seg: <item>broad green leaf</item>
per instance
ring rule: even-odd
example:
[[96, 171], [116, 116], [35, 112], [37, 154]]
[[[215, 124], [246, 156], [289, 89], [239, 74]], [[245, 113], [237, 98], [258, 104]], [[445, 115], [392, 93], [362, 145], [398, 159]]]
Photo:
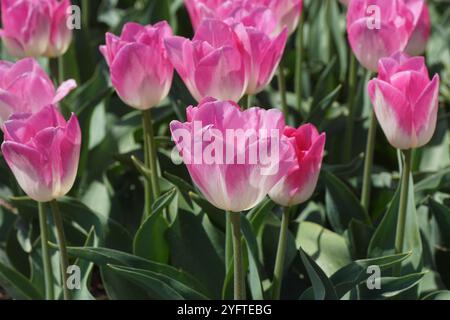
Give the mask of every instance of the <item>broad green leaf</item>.
[[168, 229], [169, 225], [163, 215], [163, 211], [170, 203], [176, 195], [176, 188], [159, 197], [152, 206], [152, 212], [140, 227], [136, 233], [133, 245], [133, 251], [135, 255], [157, 262], [164, 263], [168, 263], [169, 257], [169, 244], [166, 238], [166, 233]]
[[360, 299], [371, 300], [375, 300], [391, 298], [396, 296], [413, 288], [418, 286], [423, 277], [424, 277], [425, 273], [414, 273], [399, 277], [382, 277], [380, 280], [380, 289], [369, 289], [366, 283], [361, 284], [359, 288]]
[[[410, 178], [408, 197], [407, 211], [404, 243], [403, 252], [412, 252], [412, 255], [409, 259], [402, 263], [402, 274], [406, 274], [414, 272], [420, 272], [422, 269], [422, 244], [419, 229], [417, 222], [416, 209], [414, 199], [414, 191], [412, 178]], [[398, 188], [391, 203], [381, 222], [378, 226], [370, 242], [368, 252], [368, 256], [373, 258], [383, 256], [395, 254], [395, 239], [399, 206], [400, 190]]]
[[223, 285], [223, 279], [225, 275], [225, 270], [223, 262], [215, 250], [204, 229], [201, 218], [188, 211], [183, 210], [179, 210], [177, 217], [168, 230], [168, 238], [171, 250], [171, 258], [172, 264], [176, 267], [187, 271], [198, 279], [207, 289], [210, 294], [214, 297], [220, 297], [221, 289]]
[[309, 256], [314, 258], [315, 261], [326, 274], [328, 276], [330, 276], [340, 269], [348, 264], [352, 261], [349, 249], [345, 238], [317, 224], [305, 221], [300, 223], [296, 238], [296, 242], [297, 248], [302, 248]]
[[450, 209], [447, 207], [430, 198], [428, 202], [431, 211], [436, 219], [438, 228], [440, 232], [439, 232], [441, 240], [441, 245], [450, 246]]
[[423, 300], [450, 300], [450, 291], [449, 291], [441, 290], [443, 291], [438, 291], [431, 293], [423, 298]]
[[114, 265], [126, 266], [136, 268], [143, 269], [164, 275], [170, 278], [174, 279], [199, 292], [207, 296], [206, 291], [201, 283], [193, 277], [182, 270], [179, 270], [171, 266], [154, 262], [140, 257], [123, 252], [106, 248], [100, 248], [88, 247], [84, 248], [80, 247], [68, 247], [68, 251], [69, 255], [94, 262], [97, 266], [105, 267], [109, 264]]
[[326, 275], [324, 271], [315, 263], [313, 259], [308, 256], [308, 254], [303, 251], [300, 246], [299, 250], [302, 261], [306, 269], [307, 273], [312, 285], [315, 300], [337, 300], [337, 296], [334, 288], [330, 280]]
[[241, 227], [242, 233], [246, 243], [249, 254], [249, 284], [253, 300], [264, 300], [262, 285], [262, 281], [261, 272], [262, 268], [260, 264], [259, 255], [259, 251], [257, 241], [254, 232], [250, 223], [245, 216], [241, 215]]
[[28, 279], [21, 274], [15, 270], [1, 263], [0, 264], [0, 285], [5, 288], [9, 295], [13, 298], [19, 300], [40, 300], [44, 298]]
[[[167, 290], [170, 294], [174, 295], [174, 299], [203, 300], [208, 298], [207, 297], [182, 283], [174, 279], [162, 274], [157, 273], [142, 269], [119, 266], [110, 265], [109, 267], [121, 273], [126, 277], [133, 281], [145, 289], [157, 294], [162, 283], [171, 288], [171, 290]], [[153, 293], [152, 296], [156, 296]], [[167, 289], [164, 287], [165, 291]], [[172, 290], [175, 292], [170, 292]]]
[[326, 186], [326, 200], [327, 216], [334, 230], [342, 234], [348, 227], [352, 219], [361, 221], [370, 225], [370, 219], [367, 213], [356, 197], [347, 186], [331, 173], [324, 170], [322, 172], [322, 179]]
[[156, 299], [167, 300], [183, 300], [183, 297], [172, 288], [168, 285], [162, 281], [148, 274], [141, 272], [135, 270], [137, 269], [123, 268], [119, 266], [108, 265], [109, 269], [135, 283], [144, 289], [150, 292], [150, 296]]

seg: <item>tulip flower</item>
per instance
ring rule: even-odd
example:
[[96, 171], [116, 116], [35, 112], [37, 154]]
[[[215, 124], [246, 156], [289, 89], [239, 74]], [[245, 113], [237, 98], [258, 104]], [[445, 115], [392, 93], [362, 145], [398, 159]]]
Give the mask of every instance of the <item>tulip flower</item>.
[[425, 51], [429, 36], [431, 27], [429, 10], [425, 0], [403, 0], [408, 7], [414, 15], [414, 23], [415, 27], [407, 46], [405, 52], [412, 56], [422, 55]]
[[277, 36], [273, 38], [253, 27], [244, 27], [246, 28], [237, 27], [235, 30], [243, 44], [250, 62], [248, 86], [246, 92], [249, 95], [253, 95], [263, 91], [266, 86], [270, 83], [282, 58], [288, 35], [286, 28]]
[[66, 195], [72, 187], [76, 177], [80, 155], [81, 137], [81, 132], [77, 117], [73, 114], [67, 123], [55, 105], [48, 105], [35, 114], [25, 113], [15, 113], [3, 124], [4, 140], [1, 146], [1, 150], [6, 161], [20, 186], [28, 196], [39, 203], [39, 214], [43, 265], [44, 269], [46, 295], [47, 299], [53, 299], [54, 295], [53, 286], [53, 276], [48, 247], [47, 220], [44, 203], [49, 201], [52, 209], [60, 257], [62, 287], [65, 300], [70, 299], [70, 294], [67, 284], [68, 275], [65, 271], [68, 267], [68, 257], [62, 219], [56, 199]]
[[76, 82], [72, 80], [65, 81], [56, 91], [52, 81], [35, 60], [31, 58], [25, 58], [15, 63], [4, 61], [0, 61], [0, 126], [14, 113], [29, 113], [31, 114], [39, 112], [42, 108], [50, 104], [56, 104], [62, 100], [68, 93], [76, 87]]
[[219, 101], [209, 98], [201, 102], [198, 107], [187, 107], [187, 122], [172, 121], [170, 125], [172, 136], [194, 182], [208, 201], [218, 208], [228, 211], [227, 216], [232, 227], [232, 232], [234, 263], [234, 296], [236, 300], [245, 299], [245, 285], [242, 261], [240, 221], [240, 212], [252, 208], [262, 201], [273, 186], [284, 176], [295, 161], [294, 151], [287, 138], [283, 136], [284, 120], [281, 112], [275, 109], [267, 110], [256, 108], [251, 108], [245, 111], [241, 111], [239, 106], [231, 101]]
[[128, 23], [124, 25], [120, 38], [110, 33], [106, 33], [106, 44], [100, 47], [101, 52], [104, 56], [110, 69], [112, 83], [121, 99], [128, 105], [142, 111], [144, 142], [145, 166], [151, 170], [151, 184], [146, 178], [145, 183], [145, 208], [144, 215], [150, 214], [152, 202], [158, 198], [160, 193], [157, 163], [157, 153], [152, 124], [152, 116], [150, 109], [157, 106], [168, 94], [171, 87], [173, 76], [173, 68], [164, 45], [164, 40], [172, 35], [172, 31], [166, 20], [153, 25], [142, 26], [136, 23]]
[[410, 57], [402, 53], [396, 53], [392, 57], [380, 59], [378, 77], [370, 81], [368, 87], [369, 93], [377, 119], [391, 145], [402, 150], [421, 147], [429, 142], [432, 137], [436, 127], [438, 107], [439, 78], [437, 74], [430, 80], [423, 57]]
[[69, 0], [1, 0], [1, 15], [3, 28], [0, 32], [0, 36], [11, 55], [19, 57], [35, 57], [40, 56], [55, 57], [63, 55], [67, 50], [70, 44], [72, 37], [72, 31], [67, 25], [67, 20], [69, 16], [68, 8], [72, 5]]
[[303, 0], [206, 0], [185, 0], [185, 4], [189, 13], [193, 27], [197, 29], [201, 22], [206, 19], [217, 19], [227, 22], [242, 23], [247, 26], [255, 27], [261, 31], [273, 34], [279, 34], [286, 26], [289, 34], [292, 34], [298, 25], [302, 10]]
[[275, 264], [272, 292], [272, 299], [280, 299], [281, 283], [283, 276], [284, 265], [286, 250], [286, 244], [289, 222], [289, 213], [290, 207], [304, 202], [310, 198], [313, 193], [317, 183], [320, 172], [326, 137], [324, 133], [319, 134], [316, 128], [310, 124], [304, 124], [297, 129], [287, 126], [285, 127], [284, 134], [289, 140], [292, 145], [296, 155], [296, 160], [285, 176], [270, 190], [269, 197], [276, 203], [283, 206], [283, 210], [281, 227], [279, 235], [279, 240]]
[[166, 97], [171, 87], [173, 74], [173, 67], [168, 59], [164, 44], [164, 39], [172, 35], [172, 31], [167, 22], [163, 21], [154, 25], [143, 26], [136, 23], [126, 23], [119, 38], [111, 33], [106, 33], [106, 45], [100, 46], [100, 51], [104, 56], [110, 69], [112, 83], [121, 99], [128, 105], [140, 110], [146, 110], [156, 106]]
[[287, 174], [274, 186], [269, 193], [270, 198], [279, 205], [286, 207], [293, 206], [307, 201], [313, 193], [317, 183], [321, 167], [326, 138], [324, 133], [319, 134], [316, 128], [311, 124], [301, 125], [298, 129], [292, 128], [287, 126], [284, 131], [284, 135], [289, 138], [296, 152], [297, 160]]
[[273, 13], [277, 22], [277, 27], [274, 32], [278, 33], [281, 32], [286, 26], [288, 30], [288, 34], [292, 34], [294, 32], [298, 25], [302, 11], [303, 5], [303, 0], [265, 0], [261, 1], [257, 0], [250, 0], [257, 4], [261, 2], [270, 9]]
[[232, 27], [222, 21], [207, 19], [202, 22], [198, 28], [192, 41], [188, 39], [178, 36], [169, 38], [165, 41], [169, 58], [175, 68], [187, 87], [193, 97], [200, 102], [203, 98], [212, 97], [221, 100], [231, 100], [236, 102], [240, 100], [247, 89], [249, 64], [248, 58], [242, 43], [238, 36]]
[[378, 61], [380, 58], [387, 57], [398, 51], [403, 51], [406, 47], [413, 31], [414, 27], [414, 18], [411, 11], [402, 0], [352, 0], [349, 5], [347, 16], [347, 29], [349, 41], [354, 54], [361, 64], [367, 69], [373, 71], [377, 70]]
[[[193, 180], [206, 198], [210, 202], [215, 206], [226, 211], [239, 212], [250, 209], [262, 201], [269, 191], [286, 173], [295, 160], [292, 147], [287, 138], [283, 136], [284, 120], [280, 111], [275, 109], [265, 110], [255, 107], [242, 112], [238, 105], [230, 101], [219, 101], [212, 99], [205, 99], [196, 107], [187, 107], [187, 123], [173, 121], [170, 125], [172, 135]], [[250, 154], [256, 145], [261, 150], [268, 150], [271, 156], [265, 157], [256, 155], [256, 159], [252, 159]], [[215, 147], [215, 155], [211, 158], [207, 157]], [[234, 141], [242, 137], [239, 144]], [[200, 145], [196, 141], [203, 141]], [[249, 135], [244, 137], [244, 132]]]
[[4, 141], [1, 147], [2, 152], [7, 163], [21, 187], [29, 197], [37, 201], [46, 202], [62, 197], [69, 192], [74, 183], [78, 167], [81, 139], [81, 132], [76, 116], [72, 115], [67, 123], [55, 106], [50, 105], [45, 107], [35, 114], [17, 113], [4, 123]]

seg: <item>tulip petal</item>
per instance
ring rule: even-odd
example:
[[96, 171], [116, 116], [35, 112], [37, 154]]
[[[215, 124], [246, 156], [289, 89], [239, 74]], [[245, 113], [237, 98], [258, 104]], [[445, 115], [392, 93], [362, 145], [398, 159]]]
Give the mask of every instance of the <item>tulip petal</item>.
[[43, 180], [44, 175], [41, 170], [42, 159], [39, 153], [35, 150], [27, 146], [14, 142], [5, 141], [2, 145], [1, 149], [4, 157], [22, 189], [35, 201], [46, 202], [53, 199], [51, 190]]
[[431, 139], [435, 131], [437, 121], [437, 117], [439, 101], [438, 97], [439, 95], [439, 76], [435, 75], [430, 83], [426, 87], [417, 101], [414, 106], [414, 126], [417, 137], [417, 144], [413, 147], [420, 147], [428, 143]]
[[56, 104], [63, 100], [69, 93], [77, 87], [77, 84], [75, 80], [71, 79], [65, 81], [59, 86], [53, 99], [52, 104]]
[[375, 79], [369, 82], [369, 94], [378, 120], [390, 144], [399, 149], [407, 149], [411, 148], [414, 132], [413, 134], [412, 111], [405, 97], [398, 89], [383, 81]]

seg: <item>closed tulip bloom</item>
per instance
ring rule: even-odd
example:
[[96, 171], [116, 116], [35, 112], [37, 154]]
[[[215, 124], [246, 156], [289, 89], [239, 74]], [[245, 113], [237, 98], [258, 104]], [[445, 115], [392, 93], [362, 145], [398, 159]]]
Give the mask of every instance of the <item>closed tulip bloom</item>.
[[426, 48], [427, 43], [430, 35], [431, 26], [429, 10], [425, 0], [403, 0], [408, 7], [414, 15], [414, 23], [415, 27], [407, 46], [405, 50], [409, 55], [414, 56], [420, 55], [424, 53]]
[[264, 1], [256, 0], [248, 0], [257, 4], [262, 2], [266, 6], [272, 11], [277, 22], [277, 27], [275, 30], [276, 34], [280, 32], [286, 27], [288, 31], [288, 34], [292, 34], [298, 26], [303, 6], [303, 0], [262, 0]]
[[295, 160], [294, 151], [287, 138], [283, 136], [284, 122], [282, 113], [277, 109], [266, 110], [259, 108], [251, 108], [245, 111], [241, 111], [238, 105], [230, 101], [219, 101], [212, 99], [206, 99], [197, 107], [188, 107], [187, 112], [187, 122], [183, 123], [174, 120], [170, 125], [172, 136], [194, 182], [208, 201], [218, 208], [233, 212], [239, 212], [250, 209], [263, 200], [269, 191], [287, 172]]
[[249, 77], [248, 87], [247, 88], [246, 93], [252, 95], [259, 93], [270, 83], [276, 71], [284, 52], [288, 34], [286, 27], [278, 36], [273, 38], [253, 27], [247, 27], [243, 28], [237, 28], [238, 35], [244, 45], [246, 51], [250, 62]]
[[175, 68], [187, 87], [193, 97], [200, 102], [203, 98], [212, 97], [221, 100], [226, 100], [239, 101], [247, 90], [248, 80], [249, 60], [241, 41], [232, 27], [222, 21], [207, 19], [202, 22], [196, 32], [192, 41], [185, 38], [176, 36], [166, 40], [166, 46], [169, 58]]
[[55, 0], [51, 0], [50, 3], [52, 14], [51, 29], [49, 43], [46, 51], [44, 55], [48, 57], [58, 57], [64, 55], [68, 49], [70, 45], [72, 40], [73, 30], [68, 27], [68, 21], [70, 18], [70, 14], [71, 0], [63, 0], [59, 1]]
[[21, 187], [29, 197], [36, 201], [45, 202], [59, 198], [67, 194], [74, 184], [78, 166], [81, 140], [81, 133], [78, 121], [74, 114], [67, 123], [56, 107], [49, 105], [36, 114], [14, 114], [4, 125], [4, 140], [1, 149], [5, 159]]
[[19, 57], [24, 57], [28, 56], [33, 57], [42, 56], [55, 57], [64, 54], [67, 50], [70, 44], [72, 37], [72, 31], [67, 26], [67, 21], [68, 15], [67, 8], [71, 5], [69, 0], [1, 0], [2, 21], [3, 27], [0, 33], [4, 43], [10, 54]]
[[167, 22], [163, 21], [154, 25], [143, 26], [136, 23], [126, 23], [119, 38], [111, 33], [106, 33], [106, 45], [101, 46], [100, 50], [104, 56], [110, 69], [112, 83], [121, 99], [128, 105], [140, 110], [146, 110], [156, 106], [168, 95], [172, 83], [173, 75], [173, 67], [168, 59], [166, 50], [164, 44], [164, 39], [172, 35], [172, 31]]
[[270, 198], [275, 202], [280, 205], [287, 207], [293, 206], [307, 201], [312, 195], [316, 187], [321, 167], [326, 138], [325, 133], [319, 134], [316, 128], [310, 124], [304, 124], [297, 129], [286, 126], [284, 134], [293, 146], [296, 154], [297, 160], [292, 166], [288, 172], [275, 186], [269, 193]]
[[39, 112], [42, 108], [50, 104], [56, 104], [60, 101], [72, 90], [77, 87], [75, 80], [69, 80], [62, 83], [56, 91], [52, 81], [36, 61], [32, 58], [25, 58], [15, 63], [4, 61], [0, 61], [0, 126], [14, 113], [29, 113], [31, 114]]
[[403, 51], [407, 45], [414, 28], [414, 17], [411, 11], [402, 0], [352, 0], [349, 5], [347, 16], [347, 29], [349, 41], [354, 54], [361, 64], [367, 69], [373, 71], [377, 71], [378, 60], [384, 57], [388, 57], [398, 51]]
[[194, 30], [197, 29], [201, 22], [206, 19], [215, 19], [220, 20], [229, 24], [241, 23], [247, 26], [254, 27], [268, 34], [273, 34], [276, 30], [278, 26], [273, 11], [261, 2], [258, 2], [246, 0], [228, 0], [224, 1], [208, 0], [184, 0], [189, 13]]
[[421, 147], [429, 142], [433, 135], [436, 127], [438, 108], [439, 78], [437, 74], [430, 81], [423, 57], [415, 57], [411, 58], [402, 53], [398, 53], [389, 58], [380, 59], [378, 77], [370, 81], [368, 87], [370, 97], [378, 120], [390, 144], [399, 149], [408, 149]]

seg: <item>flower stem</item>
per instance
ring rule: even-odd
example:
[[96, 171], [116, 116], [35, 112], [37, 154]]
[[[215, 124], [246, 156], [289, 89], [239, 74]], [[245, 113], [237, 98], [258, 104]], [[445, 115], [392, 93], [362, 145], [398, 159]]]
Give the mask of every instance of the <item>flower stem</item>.
[[55, 224], [57, 235], [57, 240], [59, 249], [62, 281], [64, 300], [70, 300], [70, 294], [69, 290], [67, 286], [67, 281], [68, 277], [67, 275], [67, 271], [69, 264], [68, 256], [67, 252], [66, 241], [62, 219], [58, 204], [56, 200], [52, 200], [50, 203], [53, 215], [53, 219]]
[[278, 83], [280, 94], [282, 110], [286, 118], [287, 118], [289, 112], [287, 103], [286, 92], [286, 82], [284, 68], [284, 64], [282, 60], [281, 59], [278, 69]]
[[297, 102], [297, 106], [300, 114], [303, 114], [302, 101], [302, 75], [303, 53], [303, 11], [300, 17], [299, 27], [297, 31], [296, 42], [296, 56], [295, 79], [295, 90]]
[[[411, 169], [411, 150], [404, 150], [404, 162], [402, 175], [401, 188], [400, 198], [399, 209], [396, 232], [395, 245], [395, 251], [398, 255], [403, 252], [405, 230], [407, 211], [408, 200], [409, 184]], [[394, 269], [394, 276], [401, 276], [401, 264], [398, 264]]]
[[225, 249], [225, 269], [227, 272], [230, 265], [233, 258], [233, 246], [232, 233], [231, 218], [231, 213], [227, 211], [226, 214], [226, 228]]
[[252, 107], [253, 101], [253, 95], [249, 94], [247, 95], [246, 108], [247, 109], [248, 109]]
[[370, 203], [371, 182], [371, 178], [373, 162], [375, 144], [377, 125], [377, 120], [374, 112], [372, 110], [370, 117], [370, 123], [368, 135], [366, 145], [365, 159], [364, 168], [363, 183], [361, 201], [362, 206], [368, 211]]
[[356, 86], [357, 69], [357, 65], [355, 56], [351, 53], [349, 74], [348, 83], [348, 91], [349, 95], [348, 106], [348, 114], [345, 133], [344, 147], [343, 160], [344, 163], [348, 163], [350, 161], [352, 152], [354, 124], [355, 110], [355, 102], [357, 94], [355, 90]]
[[281, 287], [283, 275], [287, 243], [287, 238], [289, 222], [289, 208], [285, 207], [283, 210], [281, 225], [281, 227], [279, 235], [279, 239], [276, 258], [273, 280], [272, 299], [275, 300], [279, 300], [280, 298]]
[[232, 227], [233, 246], [234, 264], [234, 300], [245, 300], [245, 279], [243, 269], [242, 253], [241, 240], [241, 232], [240, 213], [230, 213], [230, 219]]
[[48, 238], [47, 217], [44, 203], [38, 202], [39, 221], [40, 225], [41, 249], [45, 282], [45, 286], [46, 300], [53, 300], [54, 298], [53, 274], [48, 245]]
[[154, 202], [158, 198], [160, 194], [160, 190], [158, 178], [157, 165], [157, 150], [155, 141], [154, 136], [151, 112], [149, 108], [148, 110], [144, 110], [142, 115], [143, 119], [144, 140], [144, 144], [145, 162], [146, 167], [150, 169], [150, 185], [147, 180], [145, 187], [145, 201], [146, 213], [148, 216], [151, 212], [152, 198]]

